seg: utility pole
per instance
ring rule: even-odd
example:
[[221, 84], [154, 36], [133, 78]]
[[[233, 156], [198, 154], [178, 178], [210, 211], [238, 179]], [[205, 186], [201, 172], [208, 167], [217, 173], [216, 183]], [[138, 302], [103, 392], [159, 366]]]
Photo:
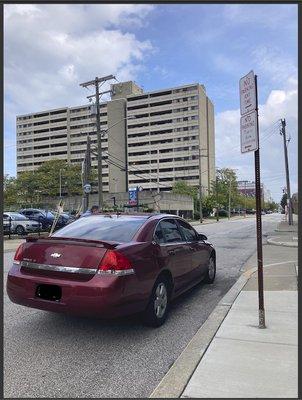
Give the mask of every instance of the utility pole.
[[[91, 136], [87, 135], [87, 144], [84, 161], [83, 172], [83, 186], [89, 184], [90, 175], [91, 163], [91, 154], [90, 137]], [[83, 206], [84, 211], [88, 209], [89, 205], [89, 193], [85, 191], [84, 193], [83, 200], [84, 205]]]
[[218, 197], [218, 178], [216, 175], [216, 219], [218, 223], [219, 220], [219, 212]]
[[231, 211], [231, 177], [229, 177], [229, 195], [228, 210], [228, 218], [230, 221]]
[[244, 204], [245, 210], [244, 218], [245, 216], [246, 218], [246, 209], [247, 199], [246, 186], [246, 182], [247, 184], [246, 180], [244, 183], [245, 189], [244, 194], [244, 198], [245, 204], [244, 202], [245, 206]]
[[[103, 195], [102, 172], [102, 146], [101, 148], [102, 141], [100, 125], [100, 120], [99, 97], [100, 96], [99, 89], [99, 84], [103, 84], [105, 82], [109, 80], [116, 79], [114, 75], [110, 75], [100, 78], [97, 77], [93, 80], [92, 80], [79, 85], [86, 88], [90, 86], [95, 86], [95, 93], [96, 115], [96, 128], [97, 140], [98, 152], [97, 157], [98, 179], [98, 197], [99, 207], [102, 211], [103, 203]], [[93, 95], [88, 97], [90, 98], [95, 96]]]
[[287, 142], [289, 142], [290, 141], [286, 139], [286, 131], [285, 129], [286, 123], [285, 119], [281, 120], [281, 124], [282, 124], [280, 133], [283, 137], [284, 148], [285, 166], [286, 177], [287, 193], [288, 214], [288, 221], [289, 225], [293, 225], [292, 208], [291, 198], [290, 185], [289, 172], [288, 157]]

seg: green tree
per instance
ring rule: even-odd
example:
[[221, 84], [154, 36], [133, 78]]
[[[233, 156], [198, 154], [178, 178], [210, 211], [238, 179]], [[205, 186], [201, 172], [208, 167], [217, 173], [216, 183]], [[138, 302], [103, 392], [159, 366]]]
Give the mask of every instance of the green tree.
[[16, 180], [17, 195], [16, 202], [19, 206], [25, 207], [28, 206], [32, 206], [39, 201], [39, 179], [38, 175], [36, 171], [26, 171], [19, 173], [19, 174]]
[[273, 201], [268, 201], [270, 202], [265, 202], [264, 207], [267, 210], [273, 211], [277, 209], [278, 209], [278, 205], [277, 203]]
[[60, 169], [61, 171], [61, 185], [63, 194], [71, 195], [82, 194], [81, 167], [81, 163], [74, 164], [70, 164], [63, 160], [59, 160], [55, 159], [43, 163], [36, 171], [39, 178], [40, 190], [42, 194], [46, 196], [58, 196], [60, 192]]
[[221, 169], [217, 169], [216, 180], [212, 181], [211, 186], [211, 194], [212, 198], [211, 199], [219, 208], [223, 208], [227, 209], [229, 202], [229, 193], [231, 198], [231, 208], [237, 205], [238, 201], [240, 198], [240, 194], [238, 190], [237, 177], [235, 171], [229, 168], [223, 168]]
[[172, 193], [176, 194], [187, 195], [193, 198], [193, 199], [197, 199], [198, 193], [198, 188], [188, 185], [185, 181], [181, 180], [177, 181], [176, 181], [172, 189]]
[[17, 193], [16, 178], [14, 177], [10, 177], [7, 173], [4, 177], [3, 184], [4, 204], [5, 208], [9, 208], [16, 205], [17, 201]]

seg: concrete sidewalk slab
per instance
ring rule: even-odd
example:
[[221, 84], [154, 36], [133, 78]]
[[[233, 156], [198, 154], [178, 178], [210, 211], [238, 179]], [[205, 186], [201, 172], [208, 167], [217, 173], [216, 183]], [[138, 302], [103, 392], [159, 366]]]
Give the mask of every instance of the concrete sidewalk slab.
[[[280, 279], [280, 276], [266, 276], [264, 279], [264, 284], [263, 282], [264, 290], [266, 291], [270, 290], [277, 291], [285, 290], [285, 286], [288, 290], [297, 290], [297, 278], [294, 276], [282, 276]], [[258, 281], [257, 276], [253, 276], [246, 285], [245, 290], [257, 291], [258, 289]]]
[[229, 339], [216, 338], [215, 337], [181, 397], [192, 398], [297, 398], [297, 346], [275, 344], [250, 341], [244, 341]]
[[259, 329], [258, 327], [259, 321], [257, 309], [252, 309], [235, 309], [230, 311], [222, 324], [215, 337], [220, 338], [238, 340], [242, 340], [293, 345], [297, 345], [297, 331], [298, 327], [297, 318], [297, 310], [293, 311], [276, 311], [266, 310], [266, 329]]
[[208, 348], [190, 379], [181, 397], [190, 398], [258, 398], [298, 398], [298, 304], [296, 262], [285, 262], [268, 264], [264, 269], [264, 287], [268, 289], [264, 293], [264, 299], [266, 323], [266, 329], [259, 329], [257, 278], [257, 270], [253, 273], [241, 292], [236, 298], [230, 310], [220, 326]]
[[279, 237], [276, 237], [272, 238], [267, 238], [267, 243], [271, 245], [281, 246], [290, 247], [298, 247], [298, 242], [293, 240], [287, 240], [285, 241], [281, 239], [284, 239]]
[[[297, 291], [282, 291], [282, 295], [277, 291], [267, 291], [264, 298], [265, 306], [265, 311], [295, 312], [297, 309], [298, 299], [298, 295]], [[257, 310], [258, 296], [258, 291], [249, 291], [243, 290], [240, 295], [241, 302], [235, 302], [232, 307], [232, 310], [241, 309], [241, 310], [246, 309]]]

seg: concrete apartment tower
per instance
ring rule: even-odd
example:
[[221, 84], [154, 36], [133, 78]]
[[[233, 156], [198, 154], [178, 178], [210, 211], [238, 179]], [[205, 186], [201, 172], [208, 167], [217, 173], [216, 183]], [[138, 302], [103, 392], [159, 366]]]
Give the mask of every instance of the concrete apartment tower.
[[107, 104], [107, 116], [108, 138], [108, 147], [109, 159], [112, 162], [108, 164], [109, 176], [113, 178], [109, 180], [109, 192], [111, 193], [124, 192], [128, 190], [128, 172], [126, 167], [127, 165], [127, 153], [126, 114], [127, 96], [134, 94], [138, 94], [142, 93], [142, 89], [133, 82], [129, 81], [111, 85], [111, 100]]
[[[200, 176], [203, 191], [205, 195], [215, 177], [215, 147], [214, 106], [207, 96], [204, 86], [197, 83], [171, 88], [146, 92], [133, 81], [111, 84], [111, 100], [100, 104], [100, 120], [101, 128], [104, 132], [102, 139], [103, 167], [103, 191], [112, 193], [128, 191], [128, 187], [140, 186], [144, 189], [170, 191], [177, 180], [184, 180], [190, 185], [198, 187]], [[17, 173], [35, 169], [44, 162], [54, 158], [63, 159], [71, 163], [82, 162], [86, 149], [87, 135], [90, 135], [92, 147], [97, 147], [95, 116], [90, 105], [66, 108], [68, 107], [17, 116]], [[92, 167], [97, 168], [97, 156], [92, 154]]]

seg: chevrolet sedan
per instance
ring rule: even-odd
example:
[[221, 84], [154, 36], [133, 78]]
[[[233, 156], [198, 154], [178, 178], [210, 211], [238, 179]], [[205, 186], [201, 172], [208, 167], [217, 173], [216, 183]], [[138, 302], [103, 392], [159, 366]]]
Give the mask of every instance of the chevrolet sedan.
[[178, 296], [203, 280], [210, 284], [214, 282], [216, 271], [216, 256], [214, 248], [207, 240], [206, 236], [197, 233], [193, 227], [180, 217], [166, 214], [104, 215], [100, 214], [82, 218], [61, 229], [49, 237], [29, 238], [17, 250], [7, 280], [7, 291], [11, 301], [26, 306], [49, 311], [96, 317], [116, 317], [140, 312], [145, 323], [151, 326], [160, 326], [166, 319], [171, 301]]

